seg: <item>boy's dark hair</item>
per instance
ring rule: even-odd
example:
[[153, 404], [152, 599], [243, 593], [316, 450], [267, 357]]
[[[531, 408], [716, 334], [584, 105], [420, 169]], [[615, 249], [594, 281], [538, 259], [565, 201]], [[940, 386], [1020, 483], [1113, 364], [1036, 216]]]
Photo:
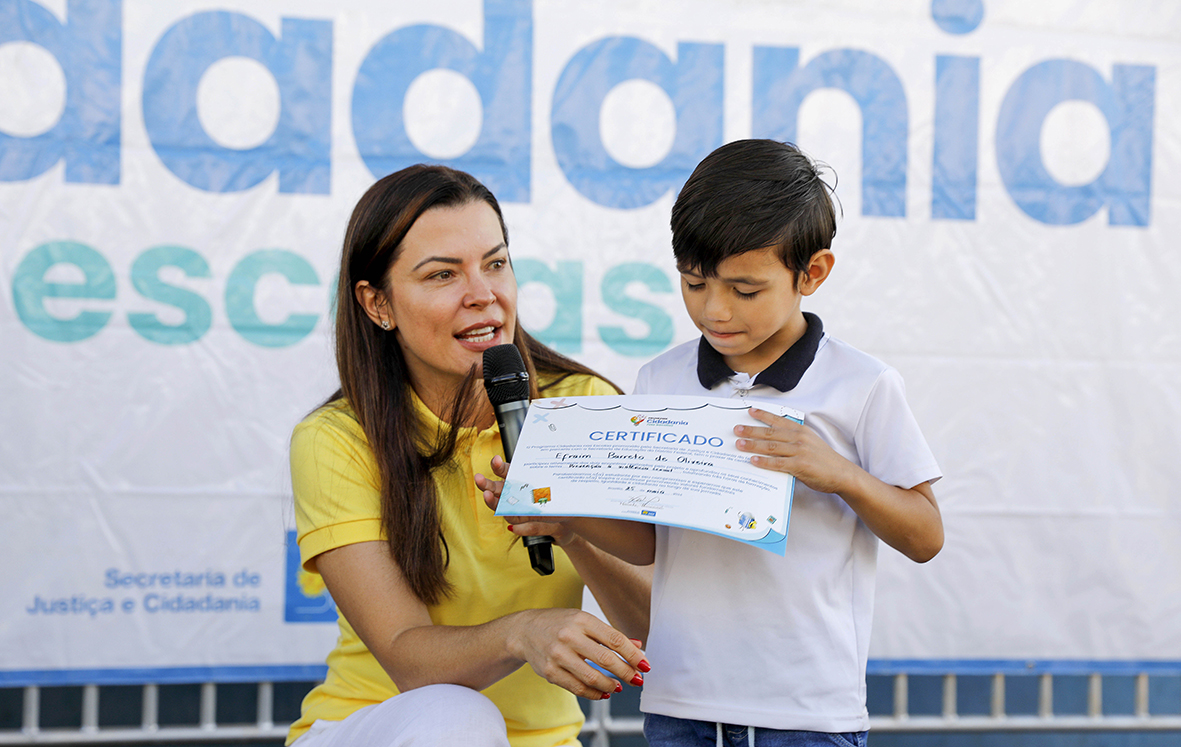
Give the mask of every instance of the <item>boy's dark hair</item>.
[[836, 230], [836, 219], [829, 186], [821, 179], [818, 166], [792, 144], [764, 139], [747, 139], [724, 144], [702, 160], [685, 183], [672, 209], [671, 222], [674, 254], [678, 268], [714, 278], [719, 264], [730, 257], [752, 250], [776, 246], [781, 262], [796, 275], [805, 270], [814, 253], [830, 247]]

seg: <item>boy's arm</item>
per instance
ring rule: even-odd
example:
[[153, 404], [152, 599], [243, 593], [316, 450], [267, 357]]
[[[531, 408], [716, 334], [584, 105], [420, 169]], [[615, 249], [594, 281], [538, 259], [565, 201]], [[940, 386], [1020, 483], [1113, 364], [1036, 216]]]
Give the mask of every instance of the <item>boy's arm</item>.
[[567, 518], [563, 522], [575, 532], [593, 545], [634, 565], [646, 566], [654, 563], [655, 545], [655, 532], [653, 524], [621, 520], [583, 517]]
[[[547, 521], [537, 521], [535, 517], [507, 517], [508, 529], [518, 536], [552, 536], [555, 544], [562, 547], [612, 625], [634, 639], [646, 640], [649, 623], [649, 605], [655, 547], [654, 527], [650, 524], [610, 519], [546, 517]], [[476, 486], [483, 491], [486, 504], [493, 510], [497, 507], [503, 482], [475, 475]], [[492, 461], [493, 471], [501, 478], [507, 473], [507, 464], [497, 455]]]
[[877, 537], [916, 562], [927, 562], [941, 550], [944, 538], [941, 515], [930, 484], [925, 482], [907, 489], [887, 484], [838, 454], [811, 429], [794, 421], [752, 407], [749, 413], [768, 427], [741, 425], [735, 427], [738, 449], [755, 454], [750, 459], [756, 466], [791, 474], [814, 491], [839, 494]]
[[572, 540], [562, 546], [587, 588], [591, 591], [610, 624], [633, 640], [646, 641], [648, 637], [651, 589], [653, 574], [653, 565], [633, 565], [600, 549], [582, 537], [576, 535]]

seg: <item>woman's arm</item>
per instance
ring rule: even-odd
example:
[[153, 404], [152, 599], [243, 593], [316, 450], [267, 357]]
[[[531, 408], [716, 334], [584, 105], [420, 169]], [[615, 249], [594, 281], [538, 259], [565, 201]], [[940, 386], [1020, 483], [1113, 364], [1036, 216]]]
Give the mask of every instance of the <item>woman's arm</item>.
[[562, 547], [587, 587], [592, 593], [611, 625], [633, 639], [646, 642], [648, 633], [652, 574], [652, 565], [642, 566], [633, 565], [600, 549], [581, 536], [574, 534]]
[[644, 657], [642, 652], [621, 633], [589, 614], [565, 608], [526, 609], [476, 626], [441, 626], [432, 624], [426, 605], [414, 595], [384, 542], [361, 542], [326, 551], [315, 558], [316, 565], [339, 609], [401, 692], [430, 684], [451, 683], [482, 690], [528, 662], [539, 675], [579, 696], [598, 700], [619, 689], [618, 683], [586, 664], [587, 659], [629, 683], [636, 677]]

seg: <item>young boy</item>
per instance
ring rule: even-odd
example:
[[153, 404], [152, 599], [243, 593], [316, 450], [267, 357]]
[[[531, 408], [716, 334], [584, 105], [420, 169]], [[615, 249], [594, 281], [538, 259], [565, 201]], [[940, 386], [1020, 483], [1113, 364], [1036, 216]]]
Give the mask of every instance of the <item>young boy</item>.
[[878, 538], [920, 563], [930, 559], [943, 547], [942, 521], [930, 484], [942, 475], [905, 400], [902, 378], [892, 368], [824, 333], [820, 318], [801, 310], [801, 301], [820, 287], [834, 266], [835, 209], [814, 164], [794, 146], [767, 140], [743, 140], [724, 145], [702, 160], [682, 189], [672, 210], [673, 247], [686, 308], [703, 337], [666, 352], [640, 370], [634, 394], [688, 394], [777, 400], [807, 414], [803, 425], [754, 409], [750, 413], [765, 426], [736, 426], [737, 444], [760, 467], [791, 473], [797, 478], [785, 558], [710, 534], [656, 526], [655, 574], [647, 655], [655, 668], [646, 677], [641, 706], [649, 745], [721, 744], [724, 731], [738, 745], [859, 745], [866, 739], [865, 673], [873, 604]]
[[[930, 485], [941, 473], [905, 400], [902, 380], [894, 369], [824, 333], [820, 318], [801, 310], [801, 300], [817, 291], [832, 270], [835, 215], [829, 193], [812, 162], [793, 146], [768, 140], [744, 140], [721, 146], [700, 163], [682, 189], [672, 211], [673, 248], [687, 311], [703, 336], [664, 353], [639, 371], [635, 394], [683, 394], [774, 400], [806, 413], [804, 425], [752, 408], [750, 412], [763, 426], [736, 426], [737, 446], [758, 466], [797, 477], [785, 558], [708, 533], [619, 521], [567, 519], [560, 526], [633, 563], [655, 562], [647, 656], [653, 667], [644, 677], [645, 734], [651, 747], [727, 744], [736, 747], [864, 745], [869, 722], [865, 704], [865, 677], [879, 539], [920, 563], [930, 559], [943, 547], [942, 521]], [[513, 528], [519, 534], [554, 533], [555, 524], [523, 523]]]

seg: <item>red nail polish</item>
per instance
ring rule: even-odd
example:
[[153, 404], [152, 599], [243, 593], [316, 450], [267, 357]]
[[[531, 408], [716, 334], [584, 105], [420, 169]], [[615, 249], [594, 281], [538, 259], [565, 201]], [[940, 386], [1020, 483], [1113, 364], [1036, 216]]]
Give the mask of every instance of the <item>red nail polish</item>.
[[643, 686], [644, 682], [642, 675], [636, 674], [630, 681], [633, 686]]
[[649, 672], [651, 668], [650, 665], [646, 659], [642, 659], [637, 665], [637, 668], [642, 672]]
[[603, 693], [601, 697], [601, 700], [606, 700], [610, 698], [610, 694], [608, 693]]
[[622, 684], [621, 684], [617, 682], [614, 691], [615, 693], [619, 693], [623, 691]]

